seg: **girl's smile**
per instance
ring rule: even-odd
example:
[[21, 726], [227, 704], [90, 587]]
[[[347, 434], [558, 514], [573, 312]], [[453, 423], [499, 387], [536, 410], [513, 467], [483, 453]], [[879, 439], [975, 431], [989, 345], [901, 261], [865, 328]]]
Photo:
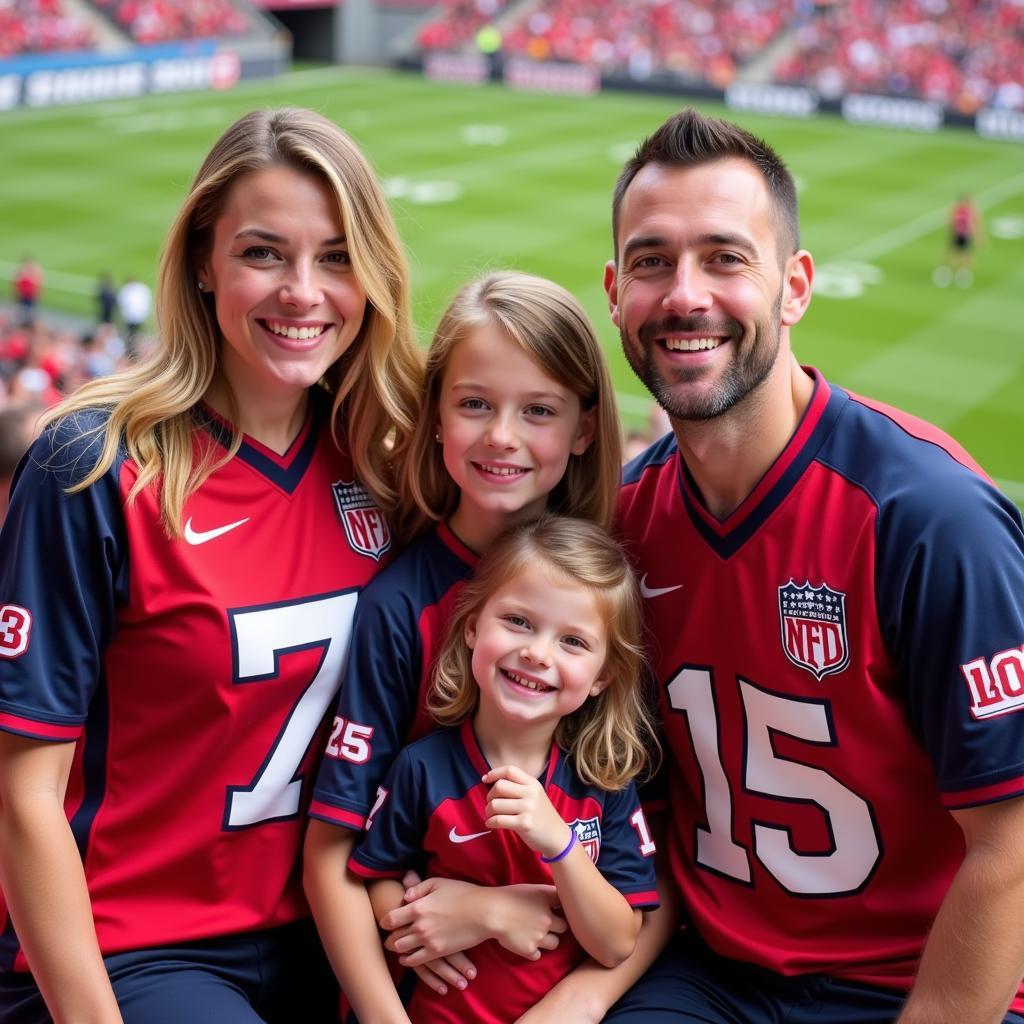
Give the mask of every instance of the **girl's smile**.
[[545, 509], [549, 494], [562, 481], [571, 455], [581, 455], [591, 442], [595, 429], [593, 412], [583, 412], [578, 394], [547, 375], [519, 345], [495, 325], [476, 327], [455, 345], [441, 382], [438, 435], [443, 446], [444, 466], [460, 490], [459, 504], [451, 520], [451, 528], [469, 547], [483, 548], [490, 536], [511, 523], [538, 516]]
[[472, 670], [480, 690], [479, 713], [486, 725], [512, 721], [554, 724], [603, 690], [607, 682], [602, 676], [607, 653], [606, 626], [597, 594], [547, 565], [531, 565], [518, 572], [488, 598], [479, 613], [467, 621], [466, 641], [472, 652]]

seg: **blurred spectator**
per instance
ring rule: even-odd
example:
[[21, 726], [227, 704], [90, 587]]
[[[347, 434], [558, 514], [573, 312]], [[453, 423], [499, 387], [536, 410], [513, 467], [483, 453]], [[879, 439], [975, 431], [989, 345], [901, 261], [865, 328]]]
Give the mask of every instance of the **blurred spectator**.
[[42, 268], [30, 257], [25, 257], [15, 271], [12, 283], [15, 301], [18, 307], [22, 324], [31, 325], [34, 321], [43, 279]]
[[646, 426], [642, 428], [633, 428], [626, 433], [624, 441], [624, 462], [630, 461], [671, 430], [671, 425], [667, 413], [656, 403], [652, 402], [649, 407]]
[[42, 410], [41, 406], [28, 403], [5, 405], [0, 410], [0, 525], [2, 523], [7, 511], [11, 481], [18, 464], [35, 436], [35, 422]]
[[117, 304], [117, 294], [110, 274], [104, 271], [99, 277], [97, 284], [96, 298], [97, 304], [97, 324], [113, 324]]
[[151, 291], [147, 285], [133, 277], [129, 277], [119, 290], [117, 296], [118, 305], [125, 330], [124, 342], [129, 356], [134, 357], [139, 333], [149, 318], [152, 301]]
[[84, 334], [81, 339], [82, 352], [81, 375], [83, 381], [105, 376], [114, 372], [117, 367], [117, 357], [107, 348], [104, 331], [98, 331]]

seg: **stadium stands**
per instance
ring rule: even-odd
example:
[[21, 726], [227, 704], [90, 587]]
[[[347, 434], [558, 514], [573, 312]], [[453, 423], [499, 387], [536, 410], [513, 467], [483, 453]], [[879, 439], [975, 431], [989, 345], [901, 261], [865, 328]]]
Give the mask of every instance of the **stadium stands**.
[[984, 105], [1024, 110], [1024, 5], [1018, 0], [852, 0], [818, 5], [794, 28], [795, 48], [775, 69], [776, 80], [809, 84], [828, 97], [854, 91], [923, 97], [971, 113]]
[[[983, 106], [1024, 110], [1024, 0], [681, 0], [542, 0], [505, 6], [505, 0], [446, 0], [442, 15], [420, 30], [419, 45], [424, 50], [455, 50], [472, 45], [478, 31], [489, 22], [501, 29], [503, 54], [595, 65], [606, 75], [625, 75], [637, 81], [665, 75], [721, 88], [754, 69], [760, 78], [810, 85], [828, 99], [857, 91], [926, 98], [971, 114]], [[778, 56], [764, 54], [769, 47], [778, 48]]]
[[638, 80], [663, 72], [690, 80], [706, 80], [721, 88], [733, 80], [739, 68], [754, 59], [786, 27], [793, 16], [794, 0], [676, 0], [622, 4], [613, 0], [553, 0], [530, 11], [504, 29], [503, 51], [522, 55], [597, 64], [605, 74], [625, 73]]
[[230, 0], [95, 0], [96, 6], [103, 10], [137, 42], [144, 44], [173, 40], [243, 35], [250, 29], [249, 17], [231, 4]]
[[61, 0], [0, 0], [0, 59], [26, 53], [78, 50], [91, 47], [95, 42], [91, 27], [78, 19], [65, 8]]

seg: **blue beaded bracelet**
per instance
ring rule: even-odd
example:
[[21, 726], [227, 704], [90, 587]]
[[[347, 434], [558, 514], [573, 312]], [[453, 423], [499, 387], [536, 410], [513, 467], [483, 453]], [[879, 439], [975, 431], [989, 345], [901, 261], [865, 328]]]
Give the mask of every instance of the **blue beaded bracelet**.
[[577, 835], [576, 830], [570, 827], [570, 838], [567, 844], [563, 850], [557, 854], [551, 857], [546, 857], [540, 854], [540, 860], [544, 863], [548, 864], [560, 861], [567, 856], [577, 841]]

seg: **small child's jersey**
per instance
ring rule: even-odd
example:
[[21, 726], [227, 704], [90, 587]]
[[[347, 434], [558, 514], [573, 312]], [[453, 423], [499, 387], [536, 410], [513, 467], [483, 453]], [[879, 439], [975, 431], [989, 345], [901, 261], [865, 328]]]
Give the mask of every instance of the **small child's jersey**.
[[309, 814], [321, 820], [362, 831], [378, 796], [380, 786], [403, 745], [429, 732], [436, 725], [425, 708], [434, 664], [443, 644], [459, 593], [476, 566], [479, 557], [459, 541], [446, 524], [439, 524], [409, 547], [367, 588], [360, 601], [343, 687], [317, 779]]
[[[483, 824], [489, 788], [480, 779], [490, 768], [480, 748], [469, 720], [457, 729], [441, 729], [402, 750], [383, 785], [384, 797], [350, 860], [350, 870], [368, 879], [401, 877], [411, 867], [423, 877], [448, 877], [488, 887], [525, 883], [552, 884], [551, 870], [513, 830], [489, 829]], [[636, 908], [654, 908], [658, 904], [653, 865], [654, 849], [633, 784], [611, 793], [581, 782], [568, 756], [553, 745], [544, 780], [546, 794], [608, 881]], [[537, 961], [528, 961], [489, 940], [466, 952], [479, 972], [463, 992], [452, 988], [442, 997], [420, 983], [415, 986], [408, 1011], [413, 1024], [464, 1023], [511, 1024], [577, 965], [586, 954], [568, 931], [555, 950], [545, 950]]]
[[989, 483], [955, 442], [924, 422], [832, 387], [815, 372], [815, 392], [793, 438], [748, 498], [722, 522], [703, 507], [671, 433], [626, 467], [618, 525], [638, 572], [652, 627], [653, 657], [669, 754], [670, 863], [689, 913], [716, 952], [788, 974], [819, 972], [900, 989], [911, 985], [931, 923], [964, 856], [964, 839], [949, 811], [1020, 796], [1024, 790], [1024, 536], [1019, 511]]
[[[65, 490], [94, 466], [107, 421], [99, 412], [65, 419], [35, 443], [20, 467], [0, 546], [0, 729], [37, 740], [76, 744], [65, 807], [83, 862], [100, 948], [104, 954], [276, 926], [308, 915], [297, 870], [310, 777], [339, 684], [357, 599], [391, 544], [386, 522], [330, 435], [328, 407], [314, 409], [290, 449], [282, 456], [246, 437], [238, 454], [215, 471], [184, 503], [182, 538], [170, 539], [162, 528], [156, 487], [146, 487], [132, 503], [127, 498], [138, 468], [123, 449], [101, 479], [75, 495]], [[230, 440], [227, 425], [205, 410], [196, 410], [195, 457], [222, 457]], [[4, 904], [0, 901], [0, 969], [26, 968]]]

